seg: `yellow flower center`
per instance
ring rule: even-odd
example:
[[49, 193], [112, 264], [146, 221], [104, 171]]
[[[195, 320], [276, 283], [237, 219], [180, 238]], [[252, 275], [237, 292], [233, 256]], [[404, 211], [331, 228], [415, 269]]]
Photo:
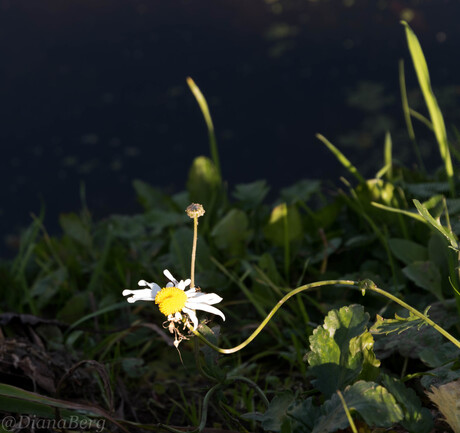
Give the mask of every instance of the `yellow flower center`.
[[176, 287], [165, 287], [160, 290], [155, 297], [155, 303], [159, 305], [160, 312], [167, 316], [181, 311], [187, 301], [187, 297], [186, 293], [182, 290]]

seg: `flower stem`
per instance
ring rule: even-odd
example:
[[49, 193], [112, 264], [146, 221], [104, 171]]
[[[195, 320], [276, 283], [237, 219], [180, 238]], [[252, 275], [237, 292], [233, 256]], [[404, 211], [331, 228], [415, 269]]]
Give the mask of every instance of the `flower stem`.
[[280, 307], [289, 299], [299, 293], [314, 288], [329, 285], [342, 285], [351, 286], [362, 291], [363, 293], [367, 290], [373, 291], [382, 295], [397, 303], [417, 316], [434, 328], [455, 345], [460, 348], [460, 341], [458, 340], [430, 319], [425, 315], [390, 293], [377, 287], [371, 280], [365, 280], [358, 282], [347, 280], [329, 280], [316, 282], [301, 286], [293, 290], [284, 296], [270, 312], [267, 316], [254, 332], [242, 343], [232, 348], [228, 349], [221, 348], [208, 341], [204, 336], [190, 325], [188, 325], [188, 329], [203, 342], [213, 349], [222, 354], [229, 354], [237, 352], [245, 347], [256, 338], [256, 337], [268, 323]]
[[191, 260], [191, 282], [190, 287], [193, 288], [195, 287], [194, 281], [195, 273], [195, 265], [196, 255], [197, 237], [198, 217], [194, 217], [193, 219], [194, 223], [194, 232], [192, 249]]
[[340, 284], [345, 285], [358, 286], [358, 283], [350, 280], [329, 280], [325, 281], [315, 282], [297, 288], [285, 295], [275, 306], [254, 332], [242, 343], [232, 348], [228, 349], [220, 348], [210, 342], [199, 332], [190, 325], [188, 327], [189, 330], [202, 341], [210, 347], [220, 353], [225, 354], [229, 354], [237, 352], [245, 347], [256, 338], [256, 337], [268, 323], [280, 307], [290, 298], [303, 291], [313, 288], [328, 285], [333, 285]]

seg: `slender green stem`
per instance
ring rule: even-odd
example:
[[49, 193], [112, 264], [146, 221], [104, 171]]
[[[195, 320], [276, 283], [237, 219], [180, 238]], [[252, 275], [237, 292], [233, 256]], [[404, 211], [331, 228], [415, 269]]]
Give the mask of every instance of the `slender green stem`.
[[221, 348], [208, 341], [204, 336], [190, 325], [188, 325], [188, 329], [203, 342], [216, 351], [223, 354], [229, 354], [234, 353], [242, 349], [252, 342], [256, 337], [268, 323], [280, 307], [289, 299], [299, 293], [313, 288], [330, 285], [344, 285], [351, 286], [362, 291], [364, 295], [366, 290], [373, 291], [382, 295], [397, 303], [406, 309], [422, 319], [428, 324], [434, 328], [455, 345], [460, 348], [460, 341], [458, 340], [422, 313], [417, 310], [395, 296], [386, 291], [379, 288], [370, 280], [365, 280], [358, 282], [347, 280], [328, 280], [316, 282], [301, 286], [293, 290], [284, 296], [270, 312], [267, 316], [254, 332], [242, 343], [232, 348], [228, 349]]
[[198, 217], [194, 217], [193, 219], [194, 223], [194, 232], [192, 249], [191, 260], [191, 282], [190, 287], [193, 288], [195, 287], [194, 283], [195, 271], [196, 250], [197, 242], [197, 233], [198, 221]]
[[354, 433], [358, 433], [358, 431], [355, 425], [349, 409], [343, 396], [339, 389], [338, 391], [337, 389], [337, 393], [340, 399], [345, 412], [351, 428], [353, 432]]
[[359, 283], [348, 280], [329, 280], [325, 281], [320, 281], [301, 286], [293, 290], [284, 296], [270, 312], [254, 332], [242, 343], [232, 348], [228, 349], [220, 348], [210, 342], [199, 332], [190, 325], [188, 327], [190, 331], [206, 344], [218, 352], [224, 354], [229, 354], [234, 353], [242, 349], [255, 339], [256, 337], [268, 323], [280, 307], [290, 298], [303, 291], [317, 287], [340, 284], [345, 285], [358, 286]]

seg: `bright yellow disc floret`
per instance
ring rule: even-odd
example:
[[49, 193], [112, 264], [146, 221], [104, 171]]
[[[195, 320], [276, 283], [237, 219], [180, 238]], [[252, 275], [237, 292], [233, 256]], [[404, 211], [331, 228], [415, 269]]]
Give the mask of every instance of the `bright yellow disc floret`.
[[167, 316], [181, 311], [185, 304], [187, 300], [187, 296], [184, 291], [176, 287], [166, 287], [159, 291], [155, 297], [155, 303], [158, 304], [160, 312]]

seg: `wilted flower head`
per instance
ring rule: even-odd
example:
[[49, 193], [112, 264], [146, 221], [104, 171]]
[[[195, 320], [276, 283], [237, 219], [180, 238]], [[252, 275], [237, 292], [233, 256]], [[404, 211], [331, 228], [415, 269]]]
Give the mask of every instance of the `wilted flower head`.
[[139, 280], [138, 285], [146, 288], [135, 290], [124, 290], [122, 294], [125, 296], [132, 295], [126, 299], [131, 303], [141, 300], [146, 301], [155, 301], [159, 308], [161, 313], [165, 315], [170, 322], [181, 322], [185, 315], [186, 320], [190, 319], [195, 330], [198, 325], [198, 320], [196, 314], [196, 310], [201, 310], [218, 315], [225, 321], [224, 313], [211, 305], [218, 303], [223, 299], [215, 293], [204, 293], [193, 288], [186, 290], [184, 289], [190, 285], [191, 279], [177, 281], [168, 270], [164, 270], [164, 275], [170, 280], [163, 289], [156, 283], [149, 283], [144, 280]]

